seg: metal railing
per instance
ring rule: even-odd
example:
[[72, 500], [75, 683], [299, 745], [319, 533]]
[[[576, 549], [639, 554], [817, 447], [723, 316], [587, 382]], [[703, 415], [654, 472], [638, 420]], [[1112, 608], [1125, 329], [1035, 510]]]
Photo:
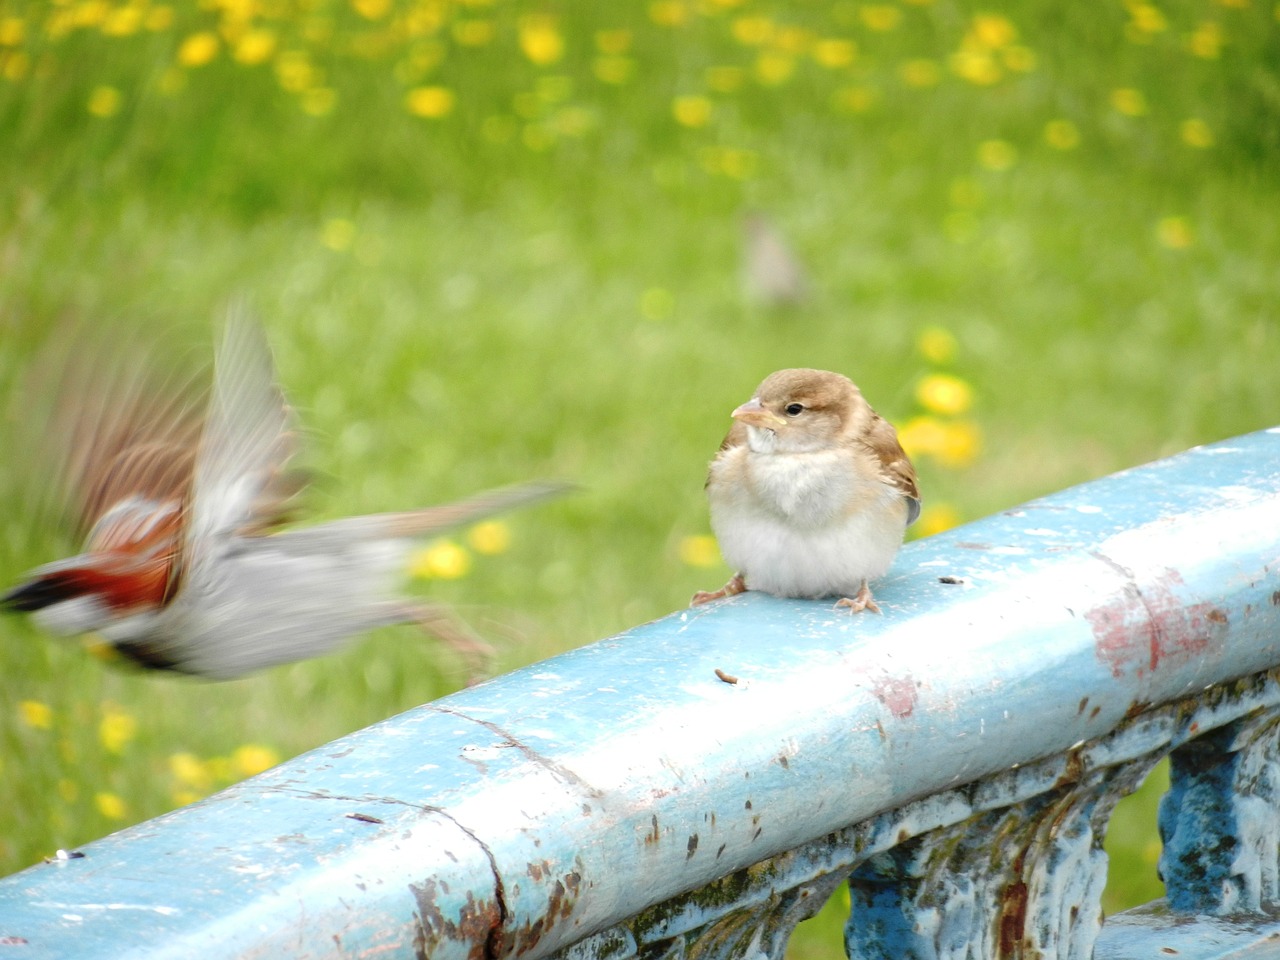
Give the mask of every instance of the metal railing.
[[[751, 593], [662, 619], [411, 711], [322, 747], [204, 801], [85, 846], [82, 858], [42, 864], [0, 881], [0, 957], [279, 957], [582, 958], [781, 957], [790, 931], [848, 879], [852, 905], [845, 946], [852, 958], [1257, 957], [1280, 929], [1269, 913], [1280, 900], [1280, 770], [1275, 762], [1280, 700], [1280, 429], [1235, 439], [1078, 487], [908, 546], [876, 591], [885, 615], [849, 614], [823, 602], [785, 601]], [[1103, 836], [1113, 805], [1163, 757], [1172, 756], [1172, 786], [1159, 811], [1168, 901], [1102, 922]]]

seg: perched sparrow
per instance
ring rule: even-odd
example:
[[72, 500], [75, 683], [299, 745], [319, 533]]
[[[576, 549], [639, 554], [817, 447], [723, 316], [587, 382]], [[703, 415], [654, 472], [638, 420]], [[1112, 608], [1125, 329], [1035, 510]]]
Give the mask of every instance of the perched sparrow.
[[285, 469], [295, 449], [290, 413], [277, 386], [269, 350], [258, 326], [242, 316], [230, 317], [216, 359], [211, 397], [201, 404], [189, 389], [148, 383], [145, 374], [131, 370], [109, 382], [108, 396], [71, 392], [51, 438], [62, 445], [62, 467], [85, 540], [82, 554], [41, 566], [0, 600], [7, 610], [29, 612], [43, 628], [63, 636], [97, 631], [119, 652], [144, 666], [221, 679], [328, 653], [354, 635], [378, 626], [417, 621], [454, 645], [474, 664], [487, 651], [482, 641], [458, 631], [447, 609], [418, 604], [397, 592], [414, 539], [564, 492], [562, 484], [531, 483], [484, 493], [456, 504], [351, 518], [275, 533], [301, 483]]
[[751, 213], [743, 220], [742, 281], [747, 298], [767, 307], [780, 308], [799, 306], [811, 298], [811, 284], [803, 264], [775, 225], [761, 213]]
[[725, 559], [739, 571], [721, 590], [695, 594], [693, 605], [752, 589], [786, 597], [840, 597], [837, 606], [878, 611], [867, 582], [885, 574], [900, 546], [907, 526], [919, 516], [920, 502], [915, 473], [891, 425], [874, 412], [853, 382], [840, 374], [810, 369], [787, 369], [773, 373], [762, 382], [751, 399], [733, 411], [734, 424], [710, 466], [707, 484], [712, 526]]

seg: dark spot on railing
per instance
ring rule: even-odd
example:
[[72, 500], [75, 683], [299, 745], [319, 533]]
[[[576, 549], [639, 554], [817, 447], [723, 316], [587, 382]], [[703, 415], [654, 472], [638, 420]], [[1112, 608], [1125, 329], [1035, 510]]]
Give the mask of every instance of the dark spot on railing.
[[785, 769], [789, 769], [789, 761], [785, 754], [780, 754], [778, 757], [778, 761], [781, 766]]
[[592, 812], [591, 806], [587, 803], [582, 803], [582, 812], [584, 816], [590, 816]]
[[894, 677], [883, 675], [873, 681], [872, 692], [890, 711], [895, 717], [902, 719], [913, 714], [917, 701], [917, 685], [912, 677]]
[[1021, 946], [1024, 936], [1028, 895], [1028, 889], [1021, 880], [1017, 880], [1007, 888], [1001, 901], [1000, 906], [998, 956], [1002, 958], [1023, 956]]
[[752, 807], [752, 802], [749, 798], [745, 801], [744, 808], [751, 811]]
[[1272, 605], [1280, 605], [1280, 590], [1276, 590], [1271, 596], [1271, 601]]
[[660, 838], [660, 834], [658, 818], [656, 814], [651, 816], [651, 831], [646, 835], [645, 840], [646, 845], [656, 844]]
[[1085, 696], [1080, 700], [1077, 711], [1077, 715], [1083, 714], [1089, 703], [1089, 697]]
[[1090, 712], [1090, 719], [1096, 718], [1100, 712], [1101, 706], [1096, 704]]
[[[419, 883], [410, 883], [409, 888], [418, 906], [417, 918], [420, 927], [414, 939], [415, 955], [424, 959], [437, 954], [439, 946], [448, 941], [460, 942], [467, 945], [469, 960], [484, 960], [499, 954], [503, 910], [497, 902], [485, 899], [477, 900], [473, 892], [468, 891], [465, 904], [459, 912], [457, 919], [446, 918], [437, 903], [437, 882], [431, 878]], [[499, 939], [497, 943], [492, 942], [495, 936]]]
[[695, 855], [699, 842], [699, 837], [697, 834], [693, 834], [688, 839], [686, 860], [690, 859]]
[[727, 844], [721, 844], [717, 851], [716, 858], [717, 860], [721, 857], [727, 846]]

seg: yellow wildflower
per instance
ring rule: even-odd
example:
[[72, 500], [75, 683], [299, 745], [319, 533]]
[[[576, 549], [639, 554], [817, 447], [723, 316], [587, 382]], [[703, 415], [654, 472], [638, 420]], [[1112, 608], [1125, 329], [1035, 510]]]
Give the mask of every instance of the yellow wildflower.
[[896, 29], [901, 19], [901, 12], [897, 7], [887, 4], [865, 4], [859, 8], [859, 14], [864, 24], [873, 31], [884, 32]]
[[690, 566], [701, 568], [708, 568], [717, 566], [722, 562], [717, 542], [713, 535], [688, 535], [682, 538], [679, 544], [679, 556], [682, 562]]
[[931, 415], [922, 415], [910, 419], [898, 429], [898, 438], [903, 448], [912, 459], [935, 454], [945, 444], [945, 427], [942, 421]]
[[681, 26], [687, 20], [688, 14], [685, 4], [680, 0], [655, 0], [648, 6], [648, 11], [651, 21], [660, 26], [671, 27]]
[[216, 58], [219, 50], [220, 42], [214, 33], [207, 31], [192, 34], [185, 38], [179, 47], [177, 54], [177, 60], [183, 67], [198, 67], [206, 65]]
[[23, 50], [14, 50], [4, 57], [0, 57], [0, 72], [6, 80], [17, 81], [23, 79], [28, 73], [30, 66], [30, 56]]
[[22, 44], [25, 34], [25, 21], [19, 17], [11, 16], [0, 19], [0, 46], [16, 47]]
[[710, 121], [713, 110], [713, 105], [709, 99], [700, 95], [685, 95], [674, 98], [672, 106], [672, 112], [677, 122], [683, 126], [693, 128], [703, 127]]
[[125, 6], [113, 9], [102, 22], [101, 29], [104, 35], [115, 37], [129, 36], [137, 33], [142, 25], [143, 16], [141, 9], [135, 6]]
[[111, 792], [98, 792], [95, 796], [95, 805], [102, 816], [111, 820], [124, 820], [127, 816], [127, 808], [122, 798]]
[[992, 55], [984, 50], [961, 50], [954, 53], [948, 58], [949, 67], [956, 75], [969, 82], [981, 86], [989, 86], [998, 82], [1004, 75], [1002, 70]]
[[912, 528], [912, 532], [918, 537], [926, 537], [941, 533], [960, 525], [962, 521], [958, 511], [949, 504], [943, 503], [925, 505], [919, 518]]
[[392, 0], [351, 0], [352, 7], [363, 17], [369, 20], [376, 20], [384, 18], [390, 10]]
[[321, 241], [324, 246], [336, 252], [340, 252], [349, 249], [355, 237], [356, 231], [356, 226], [351, 220], [342, 218], [332, 218], [324, 224], [321, 234]]
[[1179, 127], [1181, 140], [1188, 146], [1203, 149], [1213, 146], [1214, 138], [1212, 131], [1206, 122], [1198, 118], [1189, 118], [1182, 122]]
[[169, 756], [168, 763], [170, 775], [181, 785], [191, 790], [205, 793], [212, 787], [213, 777], [209, 767], [194, 754], [189, 752], [178, 752]]
[[278, 753], [270, 747], [257, 744], [248, 744], [238, 747], [231, 756], [232, 769], [242, 777], [248, 777], [256, 775], [277, 765], [280, 761]]
[[917, 384], [916, 397], [921, 406], [932, 413], [953, 416], [966, 412], [971, 407], [973, 399], [973, 388], [965, 381], [958, 377], [948, 374], [934, 373], [926, 376]]
[[737, 17], [731, 24], [731, 32], [735, 40], [739, 43], [746, 46], [759, 46], [768, 42], [773, 36], [776, 29], [772, 20], [764, 16]]
[[103, 715], [99, 725], [99, 740], [107, 751], [116, 754], [122, 753], [125, 746], [137, 735], [137, 719], [114, 704], [105, 704], [103, 710]]
[[981, 446], [980, 432], [975, 424], [967, 420], [957, 420], [945, 423], [940, 444], [934, 452], [936, 459], [944, 466], [957, 469], [969, 466], [977, 457]]
[[1144, 2], [1137, 2], [1128, 4], [1128, 10], [1131, 18], [1130, 27], [1132, 31], [1131, 39], [1139, 39], [1168, 29], [1168, 23], [1163, 13], [1152, 4]]
[[864, 86], [841, 87], [832, 93], [831, 102], [833, 108], [840, 112], [858, 114], [867, 112], [875, 105], [878, 99], [878, 93], [874, 89]]
[[1112, 91], [1110, 97], [1111, 104], [1115, 110], [1127, 116], [1136, 117], [1146, 114], [1148, 110], [1147, 102], [1145, 96], [1141, 91], [1134, 88], [1119, 88]]
[[1018, 38], [1018, 31], [1014, 24], [1006, 17], [994, 14], [978, 14], [972, 18], [966, 39], [988, 49], [999, 49], [1010, 45]]
[[1206, 59], [1215, 59], [1219, 57], [1225, 38], [1222, 28], [1217, 22], [1206, 21], [1199, 24], [1188, 38], [1187, 42], [1189, 50], [1196, 56]]
[[416, 553], [410, 563], [409, 576], [418, 579], [459, 579], [469, 572], [471, 565], [470, 554], [462, 547], [449, 539], [439, 539]]
[[174, 18], [174, 12], [172, 7], [167, 5], [153, 7], [147, 11], [144, 24], [147, 30], [156, 33], [163, 32], [171, 28]]
[[547, 15], [530, 15], [521, 18], [519, 25], [519, 44], [526, 57], [537, 66], [545, 66], [560, 60], [564, 52], [564, 39], [554, 18]]
[[53, 721], [53, 710], [48, 704], [39, 701], [29, 700], [23, 700], [18, 704], [21, 720], [25, 725], [34, 729], [47, 730], [51, 729]]
[[274, 55], [276, 47], [276, 36], [271, 30], [263, 29], [253, 29], [245, 32], [236, 42], [233, 54], [234, 59], [238, 62], [245, 65], [256, 65], [265, 62]]
[[453, 111], [456, 99], [452, 90], [441, 86], [424, 86], [411, 89], [406, 95], [405, 104], [410, 113], [420, 117], [434, 119], [445, 117]]
[[917, 349], [922, 356], [931, 363], [938, 364], [945, 364], [950, 362], [954, 357], [957, 350], [957, 341], [954, 335], [948, 330], [940, 326], [932, 325], [923, 329], [917, 337], [916, 342]]
[[789, 80], [795, 70], [795, 61], [790, 55], [779, 51], [767, 50], [760, 53], [756, 61], [754, 70], [757, 81], [767, 86], [778, 86]]
[[300, 105], [303, 111], [309, 115], [317, 117], [326, 115], [331, 112], [336, 102], [336, 91], [331, 88], [316, 87], [302, 91], [300, 98]]
[[504, 552], [509, 548], [511, 540], [511, 533], [510, 528], [503, 520], [492, 520], [476, 524], [467, 533], [467, 544], [476, 552], [483, 555], [496, 555]]
[[812, 50], [812, 58], [820, 65], [829, 69], [843, 68], [853, 63], [857, 54], [857, 45], [851, 40], [840, 38], [823, 38], [814, 43]]
[[1006, 141], [994, 139], [986, 141], [979, 145], [977, 157], [979, 165], [988, 170], [999, 172], [1010, 169], [1016, 164], [1018, 157], [1017, 149]]
[[87, 104], [88, 113], [101, 118], [108, 118], [118, 113], [123, 103], [123, 96], [119, 90], [111, 86], [99, 85], [91, 91]]
[[275, 61], [274, 65], [277, 81], [284, 90], [294, 93], [300, 93], [314, 84], [317, 79], [317, 72], [310, 62], [306, 53], [302, 51], [290, 50], [281, 52]]
[[1045, 141], [1049, 146], [1059, 150], [1066, 150], [1073, 149], [1080, 144], [1080, 135], [1078, 127], [1071, 121], [1064, 119], [1056, 119], [1048, 122], [1045, 127], [1044, 134]]
[[1156, 238], [1161, 245], [1172, 250], [1179, 250], [1189, 248], [1194, 242], [1194, 232], [1187, 218], [1180, 216], [1169, 216], [1161, 219], [1156, 226]]

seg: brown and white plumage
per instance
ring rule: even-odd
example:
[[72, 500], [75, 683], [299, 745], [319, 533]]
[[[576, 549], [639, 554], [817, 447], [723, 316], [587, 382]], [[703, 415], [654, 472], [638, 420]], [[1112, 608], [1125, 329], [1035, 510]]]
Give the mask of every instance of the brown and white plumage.
[[565, 492], [564, 484], [533, 483], [492, 491], [455, 504], [340, 520], [276, 533], [301, 482], [288, 466], [297, 446], [290, 412], [276, 383], [269, 350], [260, 329], [243, 315], [231, 316], [217, 354], [211, 396], [128, 368], [98, 383], [104, 394], [68, 393], [55, 417], [54, 440], [61, 449], [65, 489], [85, 538], [82, 554], [39, 567], [0, 600], [8, 610], [30, 612], [45, 629], [65, 635], [97, 631], [122, 653], [145, 666], [222, 679], [332, 651], [354, 635], [377, 626], [408, 622], [427, 624], [474, 659], [483, 645], [449, 628], [449, 614], [402, 597], [398, 588], [415, 539]]
[[786, 597], [839, 597], [842, 607], [878, 610], [867, 583], [885, 574], [901, 544], [906, 527], [919, 515], [920, 499], [915, 473], [890, 424], [874, 412], [854, 383], [842, 375], [814, 369], [785, 369], [763, 380], [750, 400], [733, 411], [734, 423], [711, 465], [707, 482], [712, 527], [726, 561], [739, 571], [721, 590], [695, 594], [695, 605], [750, 588]]

